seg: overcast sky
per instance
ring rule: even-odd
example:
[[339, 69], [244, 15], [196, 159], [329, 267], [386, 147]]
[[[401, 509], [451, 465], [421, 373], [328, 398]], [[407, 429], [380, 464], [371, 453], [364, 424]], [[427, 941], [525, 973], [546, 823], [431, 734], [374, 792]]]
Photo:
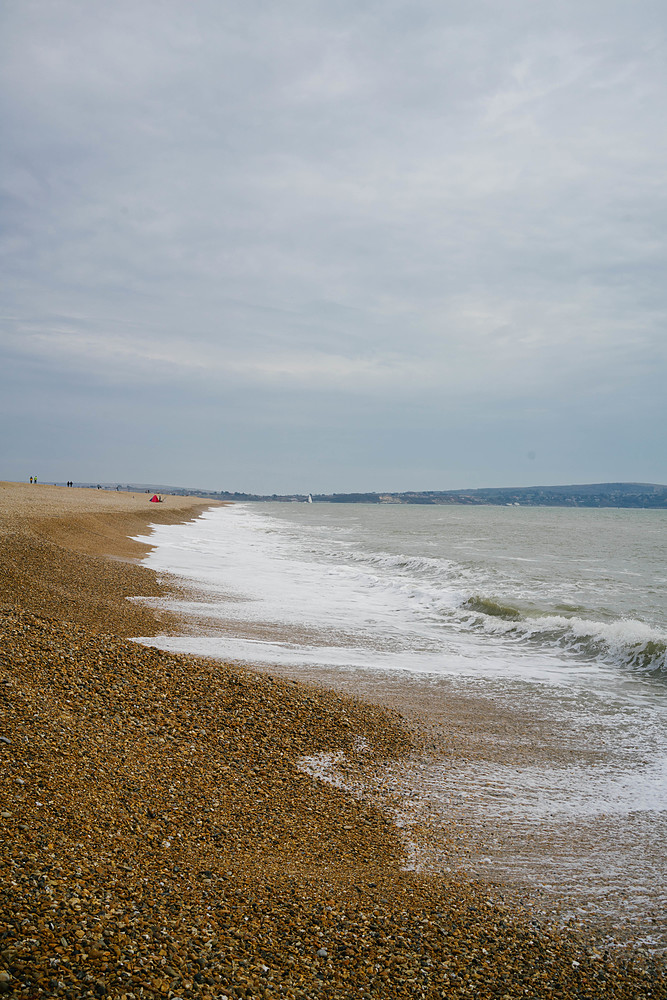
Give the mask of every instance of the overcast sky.
[[128, 0], [5, 0], [0, 14], [2, 318], [0, 344], [0, 479], [135, 481], [261, 492], [427, 489], [614, 481], [667, 482], [665, 431], [666, 344], [667, 7], [662, 0], [337, 0]]

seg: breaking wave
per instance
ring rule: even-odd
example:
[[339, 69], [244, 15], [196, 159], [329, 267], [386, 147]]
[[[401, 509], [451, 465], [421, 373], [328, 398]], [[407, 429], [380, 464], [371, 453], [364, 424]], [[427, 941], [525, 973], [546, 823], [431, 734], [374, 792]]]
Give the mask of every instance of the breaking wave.
[[462, 605], [463, 619], [467, 627], [502, 636], [518, 642], [525, 642], [562, 650], [586, 660], [600, 660], [607, 663], [667, 677], [667, 638], [657, 630], [642, 622], [630, 619], [602, 622], [585, 618], [548, 614], [531, 617], [522, 616], [518, 609], [481, 597], [471, 597]]
[[[562, 651], [581, 660], [598, 661], [667, 678], [667, 636], [661, 631], [639, 620], [631, 618], [612, 618], [606, 621], [592, 617], [598, 613], [580, 604], [552, 603], [547, 607], [534, 604], [525, 589], [513, 599], [512, 581], [507, 578], [490, 580], [487, 567], [480, 568], [443, 558], [382, 552], [347, 552], [346, 557], [379, 573], [385, 585], [409, 591], [411, 597], [418, 597], [425, 612], [435, 610], [445, 619], [466, 629], [506, 638], [511, 642]], [[508, 593], [503, 596], [489, 596], [485, 591], [495, 583]]]
[[[173, 544], [176, 528], [155, 529], [170, 540], [152, 552], [151, 565], [205, 584], [207, 616], [215, 616], [216, 599], [227, 630], [237, 621], [243, 639], [274, 636], [294, 648], [296, 635], [310, 636], [303, 657], [353, 663], [394, 655], [403, 663], [422, 663], [425, 669], [486, 669], [551, 671], [567, 664], [583, 667], [610, 666], [667, 680], [667, 621], [659, 596], [664, 567], [657, 533], [647, 538], [645, 521], [637, 531], [631, 518], [618, 522], [635, 531], [633, 545], [618, 553], [618, 525], [607, 518], [597, 521], [592, 535], [588, 518], [543, 512], [517, 526], [515, 513], [488, 511], [467, 520], [458, 512], [441, 525], [441, 513], [394, 510], [324, 511], [325, 524], [312, 523], [317, 511], [282, 506], [268, 513], [240, 506], [211, 512], [180, 533], [182, 540]], [[589, 532], [571, 539], [573, 530]]]
[[474, 596], [467, 599], [464, 603], [463, 607], [492, 617], [499, 618], [510, 621], [515, 621], [520, 620], [521, 614], [518, 609], [510, 605], [505, 605], [491, 599], [477, 596]]
[[456, 572], [458, 568], [453, 561], [441, 558], [413, 555], [392, 554], [383, 552], [372, 553], [354, 552], [347, 554], [351, 560], [382, 569], [402, 573], [416, 573], [439, 576], [443, 575], [448, 576], [452, 571]]

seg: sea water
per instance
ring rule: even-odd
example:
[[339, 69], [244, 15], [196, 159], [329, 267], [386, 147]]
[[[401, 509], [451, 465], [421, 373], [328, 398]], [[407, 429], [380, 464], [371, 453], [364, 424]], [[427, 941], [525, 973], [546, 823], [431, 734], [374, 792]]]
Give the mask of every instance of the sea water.
[[[523, 883], [565, 901], [563, 912], [606, 919], [610, 934], [622, 937], [629, 927], [635, 938], [657, 949], [667, 945], [665, 837], [667, 826], [667, 511], [473, 506], [274, 504], [215, 507], [188, 524], [154, 526], [145, 564], [159, 573], [176, 574], [189, 588], [180, 600], [159, 602], [182, 616], [184, 634], [145, 640], [166, 649], [301, 671], [362, 695], [392, 692], [393, 704], [416, 698], [446, 729], [453, 704], [472, 712], [469, 753], [444, 762], [432, 760], [395, 779], [435, 824], [457, 824], [469, 834], [468, 868]], [[452, 858], [434, 852], [427, 864], [449, 868]]]

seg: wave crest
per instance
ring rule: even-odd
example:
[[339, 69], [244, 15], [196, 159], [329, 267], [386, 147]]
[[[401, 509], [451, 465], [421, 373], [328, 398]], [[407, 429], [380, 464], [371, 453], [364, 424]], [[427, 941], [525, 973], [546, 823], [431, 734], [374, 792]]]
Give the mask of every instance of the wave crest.
[[623, 619], [613, 622], [603, 622], [577, 617], [543, 614], [533, 618], [522, 616], [516, 609], [485, 598], [473, 597], [464, 602], [462, 609], [475, 615], [468, 618], [468, 626], [514, 639], [563, 650], [582, 658], [593, 659], [649, 673], [667, 676], [667, 637], [639, 620]]
[[498, 618], [510, 621], [517, 621], [521, 619], [521, 614], [519, 610], [511, 605], [506, 605], [491, 599], [478, 596], [472, 596], [465, 601], [463, 607], [470, 610]]

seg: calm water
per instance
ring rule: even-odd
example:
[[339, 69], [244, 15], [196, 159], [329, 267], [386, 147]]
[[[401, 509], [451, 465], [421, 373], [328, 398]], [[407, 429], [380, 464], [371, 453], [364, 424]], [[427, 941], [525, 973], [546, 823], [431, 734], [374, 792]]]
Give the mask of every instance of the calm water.
[[[663, 860], [667, 818], [667, 511], [367, 505], [249, 504], [211, 510], [189, 525], [155, 526], [145, 565], [188, 580], [193, 599], [166, 603], [187, 620], [183, 635], [146, 640], [166, 648], [302, 671], [364, 695], [391, 690], [394, 704], [404, 697], [426, 705], [442, 722], [455, 698], [493, 707], [490, 715], [475, 715], [476, 748], [467, 761], [431, 762], [399, 778], [404, 791], [414, 789], [435, 823], [493, 829], [466, 864], [562, 897], [567, 912], [604, 917], [614, 933], [628, 927], [637, 938], [656, 948], [667, 944], [667, 862]], [[428, 862], [448, 866], [445, 857]]]

